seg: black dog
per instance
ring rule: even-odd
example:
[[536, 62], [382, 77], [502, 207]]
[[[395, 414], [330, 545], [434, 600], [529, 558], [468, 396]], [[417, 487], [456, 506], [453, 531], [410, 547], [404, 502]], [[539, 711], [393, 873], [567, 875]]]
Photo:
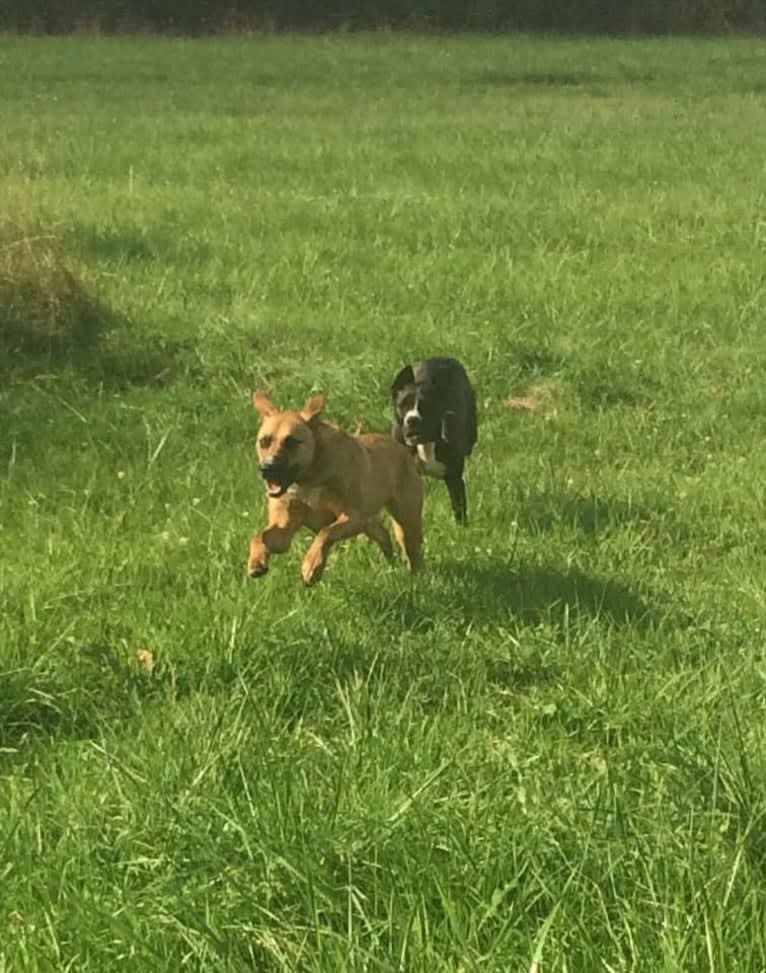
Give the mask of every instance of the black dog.
[[455, 518], [460, 525], [467, 523], [467, 503], [463, 475], [465, 459], [470, 455], [477, 440], [477, 418], [475, 394], [464, 368], [460, 362], [452, 358], [432, 357], [402, 368], [394, 380], [391, 391], [395, 415], [393, 438], [417, 452], [421, 472], [446, 481]]

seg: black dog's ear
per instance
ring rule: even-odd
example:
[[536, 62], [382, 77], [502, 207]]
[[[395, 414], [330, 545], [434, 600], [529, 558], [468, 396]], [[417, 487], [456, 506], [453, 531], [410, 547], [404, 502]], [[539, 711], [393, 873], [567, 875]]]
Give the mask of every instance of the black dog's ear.
[[395, 397], [397, 392], [402, 388], [415, 382], [412, 366], [409, 364], [402, 368], [396, 376], [391, 387], [391, 393], [392, 397]]

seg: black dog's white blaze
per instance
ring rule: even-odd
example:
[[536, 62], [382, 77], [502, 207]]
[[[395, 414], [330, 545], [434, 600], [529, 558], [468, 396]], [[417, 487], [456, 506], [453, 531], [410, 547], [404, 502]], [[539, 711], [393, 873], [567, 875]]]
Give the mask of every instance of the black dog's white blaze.
[[439, 479], [445, 479], [447, 470], [445, 464], [437, 460], [435, 454], [435, 443], [417, 444], [417, 455], [423, 471], [426, 474]]

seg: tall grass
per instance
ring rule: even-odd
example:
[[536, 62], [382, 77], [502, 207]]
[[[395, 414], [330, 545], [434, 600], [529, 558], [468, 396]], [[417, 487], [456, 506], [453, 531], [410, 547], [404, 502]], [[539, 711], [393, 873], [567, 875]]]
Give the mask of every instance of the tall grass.
[[[762, 175], [766, 136], [762, 49], [757, 42], [374, 38], [181, 41], [0, 39], [1, 173], [32, 204], [1, 246], [5, 360], [0, 396], [0, 969], [13, 970], [553, 971], [755, 971], [764, 968], [763, 509], [764, 368]], [[455, 353], [467, 363], [481, 402], [480, 442], [467, 473], [472, 525], [455, 530], [442, 484], [427, 484], [427, 572], [415, 583], [361, 540], [336, 551], [321, 586], [304, 592], [298, 576], [304, 538], [258, 583], [245, 578], [246, 543], [265, 512], [252, 452], [255, 421], [247, 391], [265, 385], [286, 405], [321, 387], [338, 422], [388, 428], [388, 383], [401, 362], [426, 353]], [[97, 340], [50, 348], [97, 321]]]

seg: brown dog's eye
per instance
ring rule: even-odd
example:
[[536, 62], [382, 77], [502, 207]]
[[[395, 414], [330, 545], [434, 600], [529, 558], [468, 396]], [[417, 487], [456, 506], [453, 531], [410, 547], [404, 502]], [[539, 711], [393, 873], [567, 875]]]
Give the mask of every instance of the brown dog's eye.
[[259, 446], [263, 449], [267, 449], [271, 444], [273, 438], [269, 435], [264, 435], [258, 440]]
[[284, 440], [284, 444], [286, 448], [291, 449], [295, 448], [300, 444], [301, 440], [293, 436], [287, 436]]

